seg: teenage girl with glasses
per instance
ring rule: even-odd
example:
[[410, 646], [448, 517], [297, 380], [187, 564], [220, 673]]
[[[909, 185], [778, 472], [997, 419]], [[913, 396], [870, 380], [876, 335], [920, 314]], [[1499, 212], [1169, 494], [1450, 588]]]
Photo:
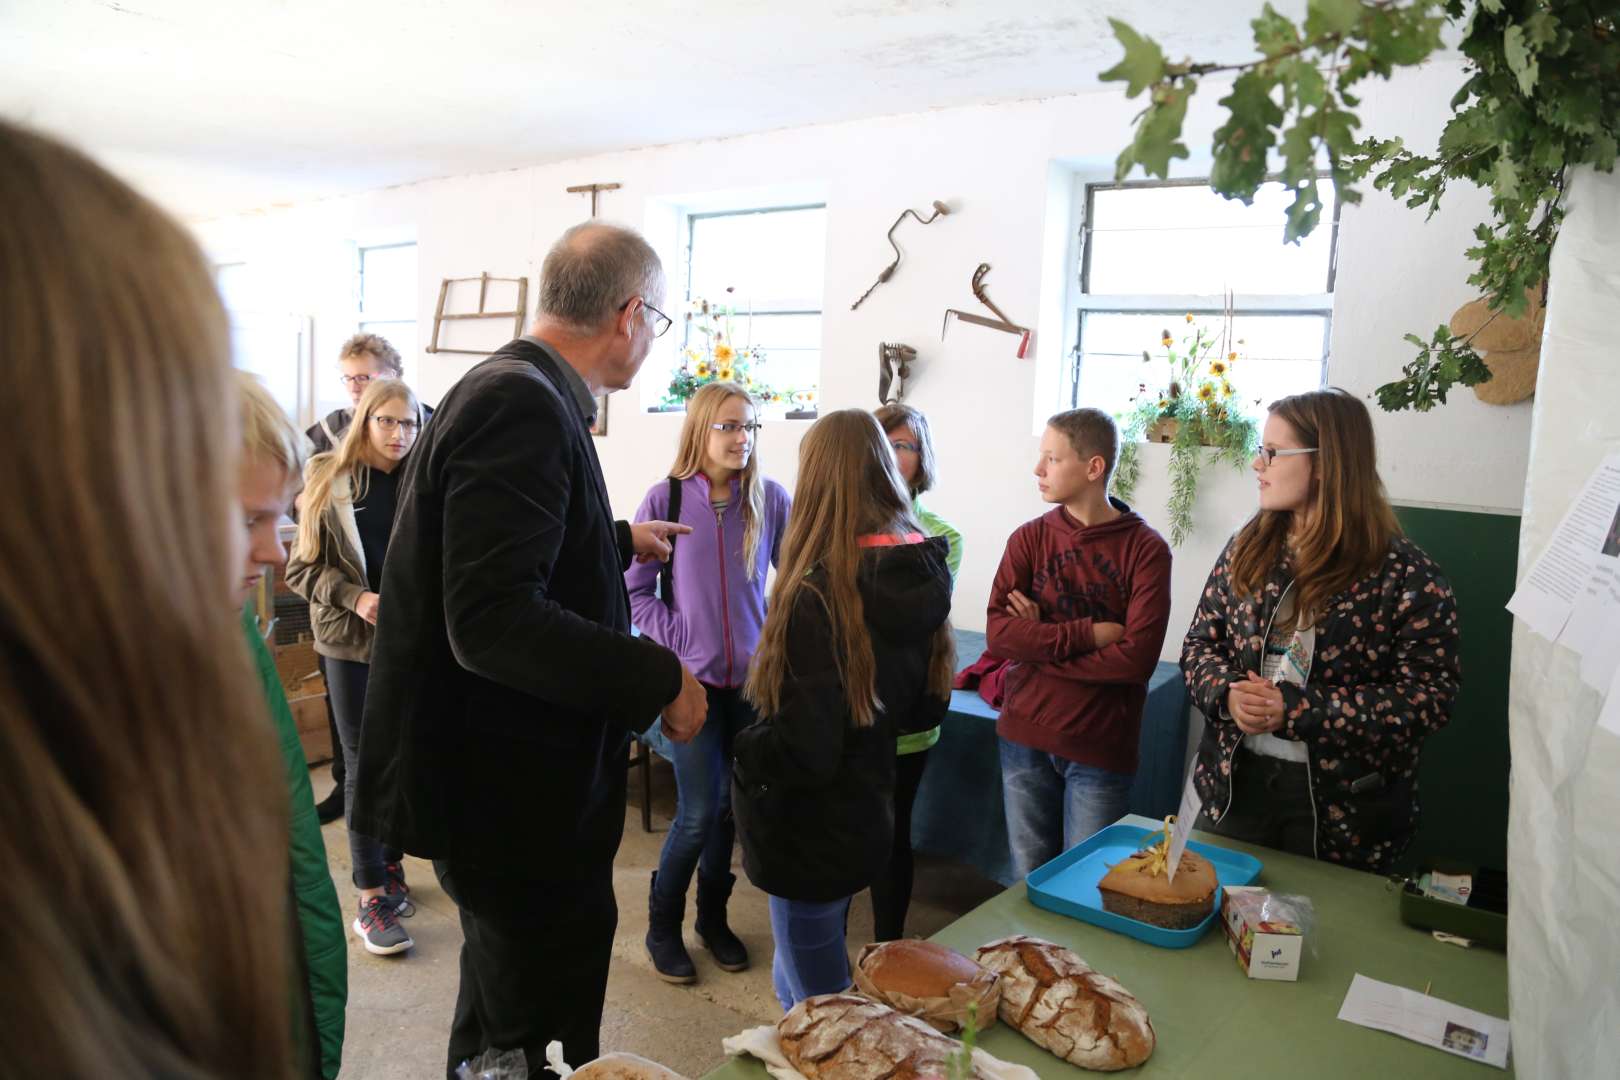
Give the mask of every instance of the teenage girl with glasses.
[[[335, 451], [314, 456], [308, 464], [297, 537], [287, 568], [287, 585], [309, 602], [316, 651], [325, 658], [327, 688], [345, 762], [345, 808], [352, 817], [361, 728], [385, 557], [392, 526], [402, 468], [422, 427], [422, 411], [412, 391], [399, 379], [370, 380], [346, 434]], [[351, 928], [369, 952], [387, 956], [409, 950], [414, 943], [397, 918], [410, 912], [400, 852], [349, 829], [353, 881], [359, 892], [358, 912]]]
[[1417, 775], [1422, 741], [1446, 723], [1459, 686], [1457, 609], [1451, 590], [1437, 565], [1401, 532], [1378, 477], [1372, 421], [1360, 399], [1332, 388], [1284, 398], [1272, 404], [1255, 461], [1259, 509], [1230, 542], [1213, 569], [1184, 643], [1182, 665], [1189, 690], [1206, 720], [1193, 777], [1204, 806], [1200, 827], [1224, 835], [1383, 874], [1408, 846], [1420, 820]]
[[740, 971], [749, 966], [746, 948], [727, 925], [726, 907], [736, 879], [731, 870], [734, 829], [730, 801], [730, 775], [735, 735], [755, 719], [741, 689], [765, 619], [765, 578], [777, 560], [792, 501], [783, 486], [763, 475], [756, 452], [757, 409], [747, 390], [733, 382], [713, 382], [699, 389], [689, 401], [670, 477], [651, 486], [635, 519], [678, 521], [694, 531], [676, 541], [670, 563], [637, 563], [625, 574], [634, 623], [642, 633], [675, 652], [708, 691], [708, 716], [698, 735], [686, 744], [671, 744], [667, 752], [674, 764], [678, 791], [676, 815], [651, 881], [646, 948], [660, 977], [676, 984], [696, 981], [696, 968], [681, 939], [686, 893], [696, 870], [697, 935], [723, 970]]

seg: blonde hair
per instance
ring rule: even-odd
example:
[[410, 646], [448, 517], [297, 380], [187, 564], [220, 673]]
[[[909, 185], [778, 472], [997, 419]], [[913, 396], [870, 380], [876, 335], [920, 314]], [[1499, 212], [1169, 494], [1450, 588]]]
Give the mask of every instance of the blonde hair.
[[[744, 400], [758, 414], [757, 404], [745, 388], [733, 382], [713, 382], [702, 387], [690, 398], [679, 438], [677, 453], [670, 475], [675, 479], [684, 480], [702, 471], [708, 460], [708, 446], [713, 424], [720, 409], [727, 401], [736, 398]], [[748, 580], [753, 581], [758, 575], [757, 564], [764, 512], [764, 482], [759, 473], [757, 441], [747, 463], [738, 474], [740, 498], [744, 524], [743, 557]]]
[[1292, 559], [1296, 623], [1308, 627], [1322, 612], [1325, 601], [1376, 568], [1401, 530], [1377, 471], [1376, 442], [1370, 414], [1358, 397], [1332, 387], [1286, 397], [1272, 403], [1268, 411], [1288, 423], [1305, 447], [1319, 449], [1309, 457], [1313, 474], [1308, 498], [1313, 510], [1310, 531], [1296, 537], [1297, 548], [1290, 554], [1287, 547], [1294, 514], [1288, 511], [1259, 511], [1238, 531], [1229, 565], [1234, 591], [1243, 596], [1258, 593], [1270, 571], [1286, 558]]
[[370, 424], [378, 409], [394, 401], [404, 400], [421, 423], [421, 410], [414, 393], [398, 379], [377, 379], [369, 384], [358, 405], [351, 423], [342, 441], [335, 450], [316, 455], [306, 465], [305, 486], [294, 549], [295, 556], [309, 563], [320, 559], [322, 518], [334, 500], [334, 487], [338, 476], [349, 478], [350, 501], [365, 498], [371, 453]]
[[[744, 696], [766, 717], [780, 709], [783, 683], [790, 677], [787, 659], [787, 630], [802, 593], [811, 593], [827, 608], [835, 660], [856, 727], [871, 727], [882, 705], [877, 696], [875, 659], [857, 580], [862, 553], [857, 540], [865, 534], [920, 532], [887, 439], [875, 418], [863, 409], [833, 411], [816, 422], [802, 440], [794, 506], [783, 541], [779, 567], [761, 639], [750, 668]], [[934, 635], [927, 690], [939, 698], [949, 698], [954, 656], [954, 641], [947, 621]], [[825, 586], [818, 586], [809, 576], [820, 568]]]
[[21, 1076], [287, 1077], [293, 1073], [287, 896], [288, 814], [284, 771], [228, 584], [240, 576], [238, 524], [228, 512], [239, 500], [240, 421], [226, 316], [202, 254], [183, 228], [111, 174], [55, 141], [0, 122], [0, 324], [6, 328], [6, 393], [17, 404], [0, 436], [10, 498], [28, 512], [0, 515], [0, 822], [0, 972], [0, 1071]]
[[282, 409], [256, 376], [239, 370], [236, 377], [241, 416], [243, 450], [247, 460], [258, 459], [276, 466], [292, 480], [301, 477], [304, 465], [304, 438], [293, 426]]

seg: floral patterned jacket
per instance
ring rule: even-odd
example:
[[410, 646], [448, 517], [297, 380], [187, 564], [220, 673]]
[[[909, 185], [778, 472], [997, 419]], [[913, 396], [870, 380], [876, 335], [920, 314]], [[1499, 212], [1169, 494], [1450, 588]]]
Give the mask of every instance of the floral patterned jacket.
[[[1445, 725], [1460, 684], [1458, 611], [1449, 584], [1429, 557], [1407, 538], [1395, 537], [1381, 565], [1325, 603], [1326, 614], [1317, 620], [1314, 655], [1305, 686], [1283, 684], [1285, 724], [1275, 735], [1307, 744], [1309, 779], [1316, 817], [1317, 857], [1373, 872], [1386, 872], [1411, 841], [1420, 817], [1417, 775], [1422, 740]], [[1194, 782], [1210, 818], [1217, 821], [1230, 809], [1232, 773], [1243, 734], [1225, 708], [1229, 684], [1262, 667], [1262, 653], [1270, 622], [1292, 580], [1285, 565], [1275, 568], [1258, 595], [1234, 596], [1228, 568], [1233, 546], [1230, 542], [1212, 570], [1183, 646], [1181, 663], [1188, 691], [1207, 720], [1194, 767]]]

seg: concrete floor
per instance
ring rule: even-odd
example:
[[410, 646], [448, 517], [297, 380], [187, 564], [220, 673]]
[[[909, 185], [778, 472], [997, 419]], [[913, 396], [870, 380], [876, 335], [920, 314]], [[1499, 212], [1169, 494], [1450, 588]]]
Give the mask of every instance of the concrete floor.
[[[638, 786], [633, 782], [623, 840], [613, 874], [620, 912], [601, 1035], [602, 1049], [635, 1052], [695, 1079], [724, 1062], [720, 1039], [781, 1016], [770, 981], [771, 937], [765, 896], [746, 881], [737, 863], [739, 880], [730, 910], [730, 924], [749, 948], [754, 963], [743, 973], [722, 972], [696, 943], [689, 902], [685, 935], [700, 977], [694, 986], [675, 986], [658, 979], [644, 950], [648, 886], [674, 807], [674, 777], [667, 763], [654, 760], [653, 834], [641, 829]], [[446, 1037], [457, 987], [461, 934], [454, 904], [440, 890], [429, 863], [407, 857], [406, 871], [417, 913], [404, 923], [416, 944], [410, 952], [389, 958], [369, 955], [352, 932], [349, 936], [349, 996], [342, 1080], [394, 1080], [442, 1077]], [[907, 929], [912, 936], [929, 936], [999, 891], [999, 887], [960, 865], [920, 856]], [[355, 900], [345, 831], [341, 820], [323, 827], [330, 868], [350, 921]], [[852, 956], [870, 937], [872, 924], [869, 899], [864, 894], [855, 899], [848, 933]], [[312, 769], [317, 800], [332, 788], [328, 765]]]

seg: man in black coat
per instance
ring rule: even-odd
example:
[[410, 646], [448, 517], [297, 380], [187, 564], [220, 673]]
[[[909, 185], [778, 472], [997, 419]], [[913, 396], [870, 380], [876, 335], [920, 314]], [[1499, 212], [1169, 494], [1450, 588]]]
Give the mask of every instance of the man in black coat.
[[578, 1064], [595, 1057], [617, 912], [610, 876], [624, 821], [628, 738], [662, 713], [665, 731], [678, 742], [691, 739], [706, 716], [705, 690], [670, 650], [632, 635], [623, 573], [633, 558], [668, 558], [668, 535], [691, 530], [664, 522], [615, 522], [589, 430], [598, 394], [629, 387], [655, 337], [670, 323], [659, 311], [665, 284], [657, 254], [631, 230], [588, 222], [565, 233], [543, 262], [539, 314], [532, 330], [469, 371], [447, 394], [408, 461], [385, 568], [363, 728], [353, 828], [432, 860], [443, 889], [459, 906], [464, 936], [460, 986], [449, 1043], [448, 1070], [490, 1048], [526, 1051], [531, 1076], [542, 1070], [547, 1041], [561, 1039], [567, 1060]]

